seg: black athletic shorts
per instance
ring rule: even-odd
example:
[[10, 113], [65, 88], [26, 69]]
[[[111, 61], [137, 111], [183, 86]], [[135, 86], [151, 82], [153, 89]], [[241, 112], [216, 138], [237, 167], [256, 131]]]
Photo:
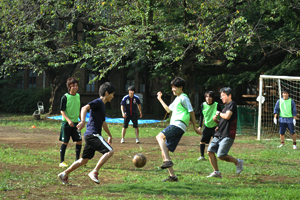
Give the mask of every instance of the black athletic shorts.
[[60, 134], [59, 141], [61, 141], [65, 143], [69, 143], [70, 137], [72, 137], [73, 142], [77, 142], [82, 141], [81, 133], [77, 131], [78, 129], [76, 127], [78, 123], [74, 123], [73, 121], [74, 127], [70, 127], [70, 124], [69, 126], [68, 122], [63, 121], [61, 126], [61, 130]]
[[203, 134], [200, 141], [202, 142], [206, 142], [204, 143], [209, 144], [210, 141], [213, 136], [214, 138], [215, 130], [216, 127], [212, 128], [209, 128], [204, 125]]
[[130, 121], [131, 120], [133, 124], [133, 128], [138, 128], [138, 119], [137, 114], [129, 115], [126, 114], [126, 116], [124, 120], [124, 126], [122, 127], [127, 128], [128, 128], [128, 125]]
[[172, 125], [170, 125], [162, 131], [161, 132], [165, 135], [166, 139], [166, 142], [165, 142], [169, 151], [174, 152], [176, 148], [184, 133], [184, 131], [180, 128], [176, 126]]
[[97, 151], [103, 154], [104, 154], [114, 149], [107, 143], [101, 135], [97, 134], [91, 134], [89, 135], [84, 136], [85, 142], [86, 144], [83, 151], [82, 156], [83, 159], [91, 159], [94, 157], [95, 151]]

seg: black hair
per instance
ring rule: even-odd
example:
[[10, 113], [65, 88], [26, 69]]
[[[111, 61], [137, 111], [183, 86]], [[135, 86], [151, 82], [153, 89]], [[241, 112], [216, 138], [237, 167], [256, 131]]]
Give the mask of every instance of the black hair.
[[128, 92], [130, 89], [131, 91], [135, 91], [135, 87], [133, 86], [129, 86], [128, 88]]
[[171, 81], [171, 85], [174, 85], [176, 87], [182, 87], [183, 90], [185, 86], [185, 80], [184, 79], [180, 77], [177, 77]]
[[281, 94], [285, 92], [286, 93], [290, 94], [288, 89], [283, 89], [281, 93]]
[[105, 92], [107, 91], [109, 95], [110, 94], [114, 92], [115, 92], [115, 86], [110, 82], [106, 82], [102, 84], [99, 89], [99, 94], [102, 98], [103, 97], [105, 96]]
[[79, 84], [77, 79], [75, 77], [71, 77], [67, 79], [66, 85], [69, 91], [70, 91], [71, 87], [71, 85], [75, 83]]
[[222, 87], [224, 88], [220, 89], [220, 93], [225, 93], [228, 97], [231, 93], [232, 98], [233, 96], [233, 90], [229, 87]]
[[207, 91], [204, 95], [205, 99], [208, 94], [213, 100], [214, 101], [215, 96], [213, 91]]

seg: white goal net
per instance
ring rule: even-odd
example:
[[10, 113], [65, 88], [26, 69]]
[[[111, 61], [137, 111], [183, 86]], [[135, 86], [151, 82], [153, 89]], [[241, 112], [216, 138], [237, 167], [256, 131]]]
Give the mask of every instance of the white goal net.
[[[259, 91], [259, 95], [257, 99], [259, 104], [258, 117], [258, 131], [257, 138], [258, 140], [263, 139], [279, 138], [279, 122], [276, 126], [273, 121], [274, 115], [274, 108], [277, 101], [282, 95], [281, 91], [285, 89], [289, 89], [289, 97], [295, 101], [297, 112], [297, 121], [295, 129], [296, 134], [299, 134], [300, 130], [300, 123], [299, 119], [300, 115], [300, 77], [286, 76], [278, 76], [260, 75]], [[292, 138], [287, 128], [286, 133], [286, 138]]]

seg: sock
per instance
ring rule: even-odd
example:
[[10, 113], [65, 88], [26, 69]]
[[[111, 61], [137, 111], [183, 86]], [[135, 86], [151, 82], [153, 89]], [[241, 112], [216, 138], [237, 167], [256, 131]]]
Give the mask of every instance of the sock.
[[76, 144], [75, 148], [76, 156], [76, 160], [75, 161], [79, 159], [80, 158], [80, 154], [82, 145], [80, 145]]
[[200, 144], [200, 150], [201, 156], [205, 157], [204, 156], [205, 144]]
[[293, 145], [296, 145], [296, 142], [293, 142]]
[[60, 150], [60, 157], [61, 163], [64, 161], [65, 153], [67, 146], [68, 145], [62, 144]]
[[281, 142], [281, 144], [284, 144], [284, 142]]

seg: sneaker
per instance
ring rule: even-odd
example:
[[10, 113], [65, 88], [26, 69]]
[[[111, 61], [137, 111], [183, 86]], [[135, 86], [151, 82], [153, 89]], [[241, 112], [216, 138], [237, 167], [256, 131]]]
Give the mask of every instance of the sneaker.
[[236, 174], [240, 174], [243, 170], [244, 161], [243, 160], [239, 160], [239, 158], [236, 166], [237, 171], [236, 169]]
[[139, 139], [136, 139], [136, 142], [137, 144], [140, 143]]
[[203, 161], [206, 160], [204, 156], [200, 156], [197, 160], [199, 161]]
[[125, 140], [122, 138], [120, 142], [121, 143], [125, 143]]
[[173, 182], [178, 182], [178, 177], [176, 176], [174, 177], [170, 176], [166, 179], [162, 180], [164, 182], [168, 182], [166, 181]]
[[58, 174], [59, 179], [60, 179], [63, 184], [68, 184], [69, 183], [68, 180], [68, 175], [67, 177], [63, 171], [62, 173]]
[[98, 179], [98, 173], [93, 171], [88, 174], [88, 175], [95, 183], [99, 184], [100, 182]]
[[280, 148], [284, 146], [284, 144], [280, 144], [277, 148]]
[[293, 145], [293, 149], [297, 149], [297, 146], [295, 145]]
[[64, 162], [63, 162], [59, 164], [59, 167], [64, 168], [65, 167], [69, 167], [67, 166], [69, 165]]
[[208, 176], [206, 177], [211, 177], [222, 178], [222, 176], [220, 172], [213, 171], [215, 172], [212, 173]]
[[160, 166], [162, 170], [163, 169], [164, 169], [172, 167], [174, 165], [172, 161], [164, 161], [164, 164]]

